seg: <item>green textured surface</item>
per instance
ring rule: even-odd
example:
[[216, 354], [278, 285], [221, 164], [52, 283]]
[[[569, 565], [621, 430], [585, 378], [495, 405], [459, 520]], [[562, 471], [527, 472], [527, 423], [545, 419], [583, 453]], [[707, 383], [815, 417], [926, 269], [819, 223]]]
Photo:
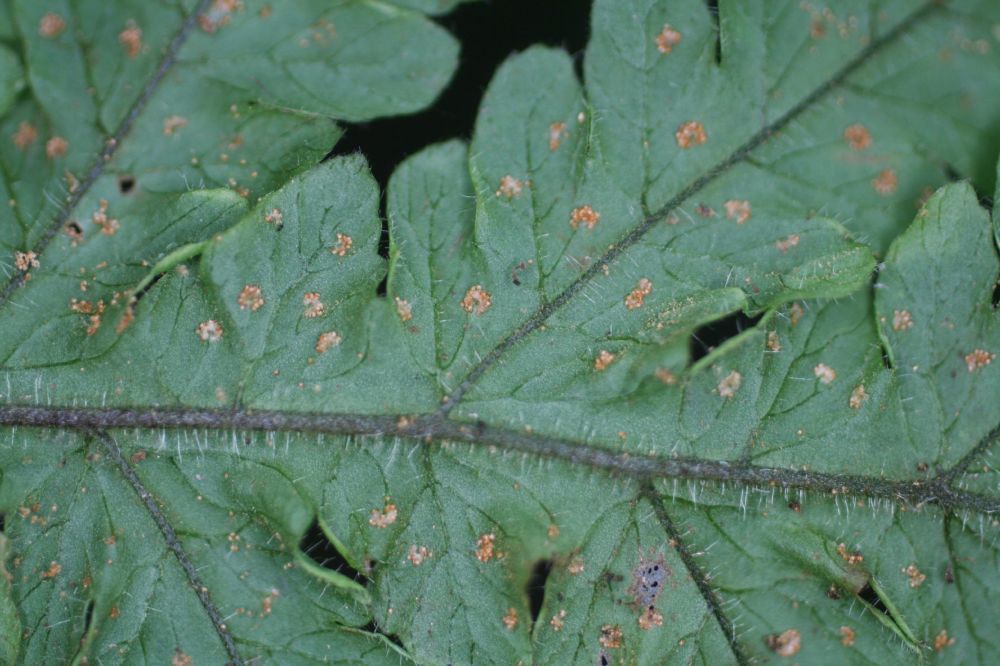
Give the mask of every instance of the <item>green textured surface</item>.
[[[717, 25], [703, 2], [597, 0], [581, 84], [566, 53], [536, 46], [505, 61], [484, 96], [472, 139], [429, 146], [398, 165], [385, 193], [390, 258], [379, 257], [379, 189], [360, 155], [318, 161], [340, 132], [333, 123], [409, 111], [430, 103], [454, 67], [455, 42], [406, 4], [431, 13], [455, 3], [272, 3], [269, 16], [250, 2], [214, 35], [196, 28], [115, 153], [67, 210], [85, 231], [82, 240], [61, 235], [39, 252], [29, 281], [14, 273], [0, 300], [0, 566], [0, 658], [16, 663], [518, 664], [995, 663], [1000, 657], [996, 619], [999, 487], [989, 445], [1000, 420], [997, 225], [976, 195], [995, 186], [1000, 73], [993, 2], [720, 3]], [[174, 5], [98, 5], [51, 40], [38, 34], [41, 4], [12, 2], [20, 32], [7, 39], [25, 58], [28, 85], [0, 121], [8, 137], [28, 118], [39, 135], [23, 146], [0, 139], [4, 194], [17, 204], [0, 211], [0, 241], [10, 253], [37, 247], [61, 202], [49, 196], [66, 169], [87, 168], [128, 109], [182, 19]], [[717, 348], [696, 353], [702, 327], [742, 313], [755, 319]], [[315, 523], [358, 578], [310, 560], [308, 534]], [[143, 27], [144, 48], [131, 59], [117, 37], [125, 24], [118, 9]], [[529, 586], [543, 561], [551, 567], [537, 619], [532, 617]], [[90, 221], [103, 198], [120, 227], [109, 236]], [[57, 130], [70, 141], [66, 156], [49, 159], [44, 146]], [[665, 54], [656, 41], [667, 23], [680, 35]], [[686, 143], [680, 128], [698, 122], [706, 140]], [[171, 114], [189, 121], [164, 135]], [[134, 176], [134, 190], [121, 192], [120, 175]], [[55, 65], [65, 55], [87, 73]]]

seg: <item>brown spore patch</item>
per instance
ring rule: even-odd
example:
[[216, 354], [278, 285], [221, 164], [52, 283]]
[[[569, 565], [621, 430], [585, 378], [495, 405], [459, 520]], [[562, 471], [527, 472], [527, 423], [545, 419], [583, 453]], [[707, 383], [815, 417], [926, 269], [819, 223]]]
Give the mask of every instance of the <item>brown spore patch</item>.
[[481, 562], [488, 562], [498, 556], [495, 550], [496, 535], [492, 533], [487, 533], [479, 536], [476, 543], [475, 557]]
[[682, 34], [669, 24], [665, 24], [655, 39], [657, 49], [660, 53], [665, 55], [671, 53], [674, 47], [678, 45], [682, 40]]
[[468, 289], [461, 302], [462, 309], [471, 314], [482, 315], [492, 306], [492, 296], [481, 285], [477, 284], [472, 286]]
[[725, 201], [724, 206], [727, 219], [735, 219], [736, 223], [741, 225], [751, 218], [752, 214], [751, 203], [747, 200], [739, 200], [734, 199]]
[[64, 138], [59, 136], [54, 136], [46, 142], [46, 155], [48, 159], [52, 160], [64, 157], [67, 153], [69, 145], [68, 141]]
[[130, 59], [134, 59], [141, 53], [142, 47], [142, 31], [133, 19], [129, 19], [125, 28], [119, 34], [118, 38], [127, 55]]
[[991, 364], [996, 358], [996, 354], [992, 352], [978, 348], [963, 357], [968, 371], [972, 373]]
[[860, 151], [869, 147], [873, 141], [869, 130], [863, 124], [852, 124], [844, 130], [843, 136], [852, 150]]
[[623, 633], [619, 625], [603, 624], [600, 630], [600, 635], [598, 641], [603, 648], [616, 649], [623, 647]]
[[224, 27], [230, 23], [232, 13], [243, 9], [243, 0], [215, 0], [207, 11], [198, 17], [198, 25], [205, 32], [211, 34]]
[[214, 343], [222, 339], [223, 335], [223, 328], [216, 320], [210, 319], [199, 324], [196, 328], [196, 334], [202, 342]]
[[337, 233], [337, 244], [331, 249], [331, 253], [339, 257], [345, 257], [350, 251], [353, 245], [353, 239], [348, 235], [341, 233]]
[[398, 511], [397, 506], [393, 503], [386, 503], [383, 509], [376, 508], [371, 510], [370, 518], [368, 522], [372, 526], [380, 529], [384, 529], [395, 523], [398, 517]]
[[187, 126], [189, 122], [186, 118], [178, 115], [171, 115], [164, 119], [163, 126], [163, 134], [166, 136], [172, 136], [179, 130]]
[[550, 150], [553, 151], [557, 150], [562, 141], [568, 134], [565, 122], [560, 121], [550, 124], [549, 129], [548, 141]]
[[40, 19], [38, 31], [39, 35], [45, 38], [50, 39], [56, 37], [65, 30], [66, 24], [63, 18], [59, 15], [52, 12], [48, 12]]
[[587, 229], [593, 229], [600, 220], [601, 214], [594, 209], [589, 205], [583, 205], [575, 208], [571, 211], [570, 224], [573, 229], [577, 229], [581, 223], [586, 225]]
[[21, 121], [16, 131], [11, 136], [12, 141], [17, 149], [22, 152], [36, 140], [38, 135], [37, 129], [32, 125], [26, 121]]
[[697, 121], [688, 121], [680, 125], [675, 133], [675, 139], [678, 146], [683, 149], [687, 149], [699, 145], [703, 144], [707, 141], [708, 135], [702, 123]]
[[601, 350], [598, 354], [594, 361], [594, 368], [596, 372], [601, 372], [608, 368], [614, 361], [616, 357], [616, 355], [606, 350]]
[[898, 186], [898, 176], [892, 168], [881, 171], [872, 181], [873, 189], [879, 194], [883, 196], [888, 196], [895, 192]]
[[246, 284], [243, 288], [238, 296], [237, 301], [238, 305], [241, 310], [250, 310], [254, 313], [261, 308], [265, 303], [260, 286], [255, 284]]
[[648, 278], [641, 278], [634, 289], [625, 297], [625, 304], [627, 309], [631, 310], [643, 307], [645, 297], [652, 292], [653, 284]]
[[801, 650], [801, 635], [799, 631], [795, 629], [789, 629], [779, 634], [772, 634], [765, 637], [765, 642], [770, 649], [781, 657], [790, 657], [795, 655]]

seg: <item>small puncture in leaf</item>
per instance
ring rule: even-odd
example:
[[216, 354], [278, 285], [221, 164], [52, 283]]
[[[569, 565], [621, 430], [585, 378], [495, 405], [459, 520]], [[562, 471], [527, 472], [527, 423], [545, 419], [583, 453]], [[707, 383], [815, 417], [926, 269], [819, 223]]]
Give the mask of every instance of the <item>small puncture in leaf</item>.
[[504, 196], [510, 199], [521, 194], [524, 186], [524, 183], [510, 175], [506, 175], [501, 178], [498, 190], [495, 193], [497, 197]]
[[860, 151], [868, 148], [871, 144], [871, 134], [867, 128], [860, 124], [853, 124], [846, 128], [843, 135], [852, 149]]
[[683, 149], [687, 149], [693, 145], [699, 145], [704, 144], [707, 140], [707, 134], [702, 123], [695, 121], [689, 121], [680, 125], [675, 133], [675, 138], [678, 146]]
[[717, 385], [717, 389], [720, 396], [728, 399], [733, 397], [742, 384], [742, 376], [737, 370], [733, 370]]
[[307, 292], [303, 297], [303, 304], [305, 307], [304, 316], [307, 318], [315, 318], [323, 316], [326, 312], [325, 307], [321, 300], [320, 294], [316, 292]]
[[265, 301], [262, 295], [262, 291], [259, 285], [251, 284], [247, 284], [243, 288], [237, 298], [237, 302], [241, 310], [249, 309], [254, 312], [264, 305]]
[[119, 41], [124, 47], [129, 58], [133, 59], [140, 53], [142, 46], [142, 31], [131, 18], [127, 23], [126, 27], [119, 35]]
[[341, 336], [335, 331], [327, 331], [318, 336], [315, 346], [315, 351], [319, 354], [323, 354], [331, 348], [340, 344], [342, 340]]
[[658, 51], [663, 54], [668, 54], [672, 52], [673, 47], [680, 43], [682, 39], [682, 34], [678, 31], [668, 24], [664, 24], [663, 28], [656, 38], [656, 42]]
[[896, 191], [898, 183], [898, 178], [894, 169], [885, 169], [871, 182], [876, 192], [884, 196], [889, 195]]
[[727, 219], [735, 219], [737, 224], [743, 225], [751, 216], [751, 206], [749, 201], [745, 200], [727, 200], [724, 205]]
[[566, 123], [561, 121], [552, 123], [549, 128], [549, 147], [551, 151], [557, 150], [562, 140], [568, 133], [566, 130]]
[[481, 285], [477, 284], [469, 288], [466, 293], [461, 302], [462, 307], [466, 312], [478, 315], [482, 315], [491, 307], [492, 301], [491, 295]]
[[616, 355], [606, 350], [601, 350], [595, 359], [594, 366], [595, 371], [599, 372], [603, 371], [613, 363], [616, 357]]
[[583, 205], [573, 209], [571, 213], [570, 224], [573, 229], [577, 229], [580, 223], [584, 223], [588, 229], [593, 229], [600, 219], [601, 215], [589, 205]]
[[643, 306], [645, 297], [651, 293], [653, 285], [651, 281], [646, 278], [641, 278], [637, 284], [636, 288], [631, 291], [625, 298], [625, 304], [627, 309], [631, 310], [639, 308]]
[[58, 136], [54, 136], [47, 141], [46, 146], [46, 154], [49, 159], [54, 159], [64, 157], [67, 152], [69, 144], [67, 140]]
[[836, 378], [836, 371], [828, 365], [819, 362], [813, 369], [814, 374], [822, 384], [831, 384]]
[[223, 335], [223, 328], [217, 321], [210, 319], [199, 324], [196, 328], [196, 332], [198, 336], [202, 341], [211, 343], [219, 341]]
[[398, 511], [396, 505], [392, 503], [387, 503], [383, 509], [372, 509], [368, 524], [378, 528], [383, 529], [396, 522], [398, 515]]
[[789, 657], [796, 655], [800, 650], [801, 646], [801, 637], [800, 632], [795, 629], [789, 629], [777, 635], [768, 635], [765, 639], [767, 646], [773, 651], [780, 656]]
[[18, 150], [23, 151], [32, 143], [37, 139], [37, 131], [35, 127], [26, 121], [21, 121], [16, 131], [11, 137], [14, 144]]
[[514, 607], [509, 607], [505, 615], [503, 616], [502, 621], [508, 631], [512, 631], [517, 627], [519, 620], [518, 612]]
[[52, 38], [62, 33], [66, 26], [65, 21], [57, 14], [49, 12], [42, 17], [39, 23], [39, 35], [45, 38]]
[[972, 352], [966, 355], [964, 359], [969, 372], [974, 372], [979, 369], [988, 366], [996, 358], [996, 354], [985, 350], [977, 348]]
[[337, 245], [330, 249], [331, 253], [340, 257], [344, 257], [352, 249], [353, 241], [351, 237], [342, 233], [337, 233]]

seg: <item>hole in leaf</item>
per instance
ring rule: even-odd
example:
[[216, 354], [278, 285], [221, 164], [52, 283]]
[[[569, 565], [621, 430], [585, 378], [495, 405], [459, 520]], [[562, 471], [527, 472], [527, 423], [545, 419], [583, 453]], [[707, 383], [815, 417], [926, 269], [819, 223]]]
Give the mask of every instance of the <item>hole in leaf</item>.
[[874, 609], [886, 615], [891, 617], [891, 614], [881, 598], [873, 588], [870, 583], [866, 583], [864, 587], [857, 593], [858, 597], [868, 603]]
[[715, 31], [715, 61], [718, 65], [722, 61], [721, 42], [721, 31], [720, 26], [718, 0], [706, 0], [706, 4], [713, 22], [713, 26]]
[[301, 551], [318, 565], [322, 567], [339, 573], [363, 585], [368, 582], [366, 576], [354, 568], [347, 560], [334, 543], [329, 540], [320, 525], [318, 519], [314, 519], [310, 527], [303, 536], [299, 545]]
[[428, 145], [456, 137], [467, 138], [471, 136], [482, 95], [499, 65], [509, 56], [536, 44], [564, 47], [579, 62], [589, 34], [589, 3], [578, 0], [546, 0], [543, 5], [531, 0], [504, 0], [500, 2], [464, 4], [438, 22], [461, 42], [459, 65], [452, 81], [430, 108], [418, 114], [377, 120], [349, 126], [331, 155], [343, 155], [361, 152], [367, 159], [373, 174], [384, 193], [390, 174], [401, 161]]
[[134, 176], [127, 174], [123, 174], [118, 176], [118, 186], [119, 190], [122, 195], [127, 195], [131, 193], [135, 187], [136, 181]]
[[728, 340], [753, 327], [760, 321], [761, 316], [751, 317], [740, 311], [698, 328], [692, 333], [690, 349], [692, 362], [699, 360]]
[[75, 221], [69, 221], [65, 226], [65, 231], [71, 238], [78, 239], [82, 236], [83, 232], [83, 228]]
[[387, 293], [387, 287], [388, 275], [384, 276], [377, 286], [377, 290], [376, 292], [379, 297], [384, 297]]
[[532, 570], [527, 586], [526, 590], [529, 600], [529, 606], [532, 624], [536, 622], [540, 614], [545, 594], [545, 589], [547, 581], [552, 569], [552, 560], [547, 559], [536, 562]]

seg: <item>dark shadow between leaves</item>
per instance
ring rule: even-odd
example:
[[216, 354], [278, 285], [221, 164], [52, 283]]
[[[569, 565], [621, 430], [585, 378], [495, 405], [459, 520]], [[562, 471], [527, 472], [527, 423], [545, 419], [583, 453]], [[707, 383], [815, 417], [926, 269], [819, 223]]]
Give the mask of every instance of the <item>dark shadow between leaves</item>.
[[319, 523], [318, 519], [314, 518], [313, 522], [300, 540], [299, 547], [302, 553], [322, 568], [334, 571], [362, 585], [366, 585], [371, 572], [367, 572], [367, 576], [353, 567], [334, 543], [327, 537]]
[[528, 597], [530, 613], [532, 625], [537, 621], [544, 601], [547, 581], [551, 573], [553, 564], [551, 558], [537, 561], [534, 565], [526, 587], [526, 593]]
[[762, 315], [751, 317], [740, 311], [700, 327], [691, 334], [690, 343], [690, 349], [691, 363], [695, 363], [728, 340], [753, 327], [761, 320]]

